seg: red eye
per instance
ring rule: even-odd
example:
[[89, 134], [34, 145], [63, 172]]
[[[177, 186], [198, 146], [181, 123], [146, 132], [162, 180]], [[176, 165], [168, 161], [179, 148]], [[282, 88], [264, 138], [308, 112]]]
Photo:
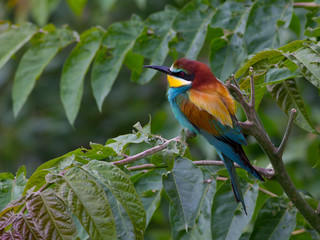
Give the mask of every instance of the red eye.
[[186, 74], [182, 71], [179, 72], [179, 77], [184, 77], [185, 75]]

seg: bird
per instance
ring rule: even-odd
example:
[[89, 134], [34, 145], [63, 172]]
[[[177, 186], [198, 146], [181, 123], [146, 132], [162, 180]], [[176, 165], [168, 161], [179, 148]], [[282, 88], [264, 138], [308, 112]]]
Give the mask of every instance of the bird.
[[235, 163], [261, 181], [265, 180], [258, 171], [251, 164], [241, 145], [247, 145], [247, 142], [242, 132], [235, 115], [236, 109], [234, 101], [227, 89], [214, 75], [209, 67], [205, 63], [184, 58], [180, 58], [173, 63], [171, 67], [152, 65], [144, 65], [145, 68], [150, 68], [162, 72], [166, 74], [169, 86], [167, 96], [174, 115], [183, 127], [186, 128], [195, 135], [202, 135], [209, 143], [215, 147], [217, 153], [223, 162], [230, 176], [231, 184], [236, 202], [241, 202], [245, 213], [247, 215], [246, 207], [240, 187], [239, 181], [234, 164]]

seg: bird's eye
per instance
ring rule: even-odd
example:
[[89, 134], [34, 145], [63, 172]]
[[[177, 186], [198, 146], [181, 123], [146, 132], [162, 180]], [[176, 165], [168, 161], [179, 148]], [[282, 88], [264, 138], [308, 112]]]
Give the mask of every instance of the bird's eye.
[[185, 76], [185, 72], [181, 71], [178, 73], [179, 78], [180, 77], [184, 77]]

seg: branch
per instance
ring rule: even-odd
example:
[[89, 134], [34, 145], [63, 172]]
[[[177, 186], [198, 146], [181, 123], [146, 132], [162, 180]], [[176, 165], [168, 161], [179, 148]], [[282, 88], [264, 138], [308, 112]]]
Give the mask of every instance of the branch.
[[251, 109], [253, 108], [254, 110], [255, 104], [255, 96], [254, 81], [253, 69], [251, 66], [249, 70], [250, 76], [250, 80], [251, 92], [250, 101], [249, 105]]
[[[260, 187], [259, 186], [259, 191], [260, 191], [272, 197], [276, 197], [279, 196], [267, 190]], [[219, 176], [215, 178], [217, 179], [215, 180], [222, 181], [226, 181], [229, 179], [225, 177], [221, 177]], [[208, 182], [212, 179], [207, 179], [209, 180], [205, 180], [205, 182]], [[252, 188], [253, 185], [249, 183], [249, 184]]]
[[320, 215], [320, 200], [319, 203], [315, 212], [319, 215]]
[[277, 153], [279, 157], [282, 157], [283, 153], [285, 148], [291, 131], [296, 114], [296, 109], [292, 108], [294, 109], [291, 109], [290, 115], [286, 130], [284, 136], [280, 145], [278, 149], [277, 148]]
[[294, 7], [309, 7], [316, 8], [320, 7], [320, 4], [318, 4], [314, 2], [295, 2], [297, 3], [293, 3]]
[[[281, 186], [288, 197], [304, 217], [310, 224], [314, 229], [320, 233], [320, 217], [314, 209], [305, 201], [297, 190], [287, 172], [282, 159], [282, 154], [286, 145], [290, 131], [292, 127], [292, 122], [294, 119], [294, 113], [291, 114], [286, 132], [279, 148], [276, 148], [270, 139], [259, 117], [252, 104], [248, 104], [244, 99], [244, 97], [240, 89], [236, 89], [236, 86], [229, 82], [226, 85], [230, 92], [237, 101], [241, 104], [244, 111], [247, 117], [246, 123], [239, 124], [243, 129], [244, 132], [253, 136], [254, 136], [268, 157], [273, 167], [275, 176], [276, 179]], [[251, 89], [254, 89], [254, 85], [253, 77], [252, 74], [250, 80]], [[251, 100], [255, 99], [254, 92], [251, 92]], [[253, 124], [249, 127], [248, 123]], [[319, 209], [320, 212], [320, 206]]]
[[[224, 166], [223, 162], [222, 161], [206, 160], [201, 160], [197, 161], [193, 161], [194, 164], [198, 166], [212, 165], [215, 166]], [[258, 166], [254, 166], [255, 169], [265, 177], [268, 179], [270, 179], [274, 177], [274, 173], [273, 169], [257, 167]], [[236, 168], [242, 168], [237, 164], [236, 163], [234, 164]]]
[[128, 157], [122, 160], [117, 161], [113, 162], [114, 165], [119, 166], [128, 165], [126, 164], [132, 163], [139, 160], [156, 153], [165, 149], [169, 144], [170, 143], [174, 141], [181, 141], [181, 140], [180, 136], [167, 140], [165, 140], [163, 144], [153, 147], [135, 155], [131, 156]]
[[[160, 168], [164, 168], [168, 166], [164, 164], [163, 165], [145, 164], [141, 165], [133, 166], [127, 168], [128, 170], [133, 171], [145, 170], [149, 169]], [[222, 161], [214, 160], [201, 160], [197, 161], [193, 161], [194, 164], [198, 166], [224, 166], [223, 162]], [[254, 167], [255, 169], [265, 177], [268, 179], [272, 179], [274, 177], [274, 173], [273, 169], [267, 168], [263, 168], [255, 166]], [[237, 164], [235, 164], [236, 169], [237, 168], [242, 168]]]

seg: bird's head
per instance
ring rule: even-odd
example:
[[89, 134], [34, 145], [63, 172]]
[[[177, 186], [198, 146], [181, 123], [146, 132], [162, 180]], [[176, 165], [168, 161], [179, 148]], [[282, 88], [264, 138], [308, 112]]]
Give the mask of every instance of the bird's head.
[[215, 78], [208, 66], [200, 62], [191, 60], [185, 58], [181, 58], [173, 63], [174, 64], [170, 67], [150, 65], [145, 65], [144, 68], [151, 68], [163, 72], [167, 74], [167, 79], [170, 87], [177, 88], [189, 85], [193, 87], [197, 85], [201, 85]]

